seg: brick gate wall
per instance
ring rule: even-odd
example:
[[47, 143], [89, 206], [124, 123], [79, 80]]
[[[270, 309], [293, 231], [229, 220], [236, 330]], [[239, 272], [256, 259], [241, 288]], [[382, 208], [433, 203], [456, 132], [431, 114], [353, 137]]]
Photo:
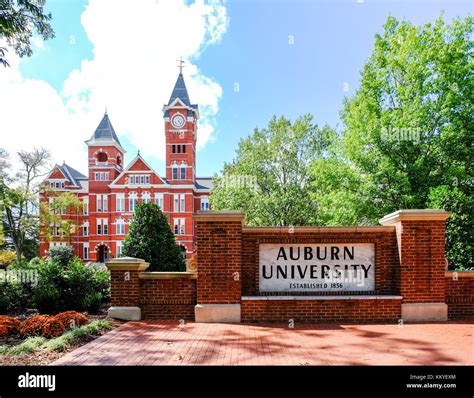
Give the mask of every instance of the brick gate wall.
[[[298, 322], [394, 322], [401, 318], [401, 297], [399, 297], [400, 273], [395, 227], [375, 227], [293, 227], [290, 231], [289, 227], [277, 228], [254, 228], [244, 227], [242, 233], [242, 294], [243, 298], [241, 303], [242, 321], [257, 322], [262, 320], [287, 322], [291, 320]], [[375, 290], [371, 291], [311, 292], [259, 292], [259, 245], [267, 243], [283, 244], [366, 243], [375, 243]], [[382, 300], [380, 296], [396, 296]]]
[[453, 319], [474, 318], [474, 271], [462, 271], [454, 272], [446, 272], [445, 276], [446, 288], [446, 302], [448, 305], [448, 315], [449, 319]]
[[291, 299], [283, 300], [242, 300], [242, 321], [252, 322], [267, 321], [272, 322], [277, 321], [286, 323], [291, 321], [298, 322], [333, 322], [356, 323], [387, 322], [395, 322], [401, 318], [401, 299], [367, 299], [360, 295], [361, 299], [337, 300], [338, 299], [316, 300], [309, 299], [295, 300]]
[[[196, 216], [197, 254], [197, 272], [169, 273], [144, 272], [149, 265], [142, 260], [126, 258], [112, 260], [108, 266], [111, 271], [112, 306], [125, 308], [139, 307], [143, 319], [178, 319], [194, 320], [196, 307], [240, 306], [241, 322], [277, 321], [282, 322], [296, 321], [301, 322], [395, 322], [410, 315], [403, 311], [411, 311], [415, 304], [415, 311], [434, 305], [438, 308], [446, 303], [449, 319], [474, 318], [474, 272], [445, 273], [444, 246], [444, 215], [438, 211], [406, 211], [394, 213], [381, 220], [382, 226], [368, 227], [333, 227], [253, 228], [243, 226], [243, 216], [236, 212], [202, 212]], [[375, 248], [375, 288], [371, 291], [323, 292], [259, 292], [259, 245], [267, 243], [288, 244], [373, 243]]]
[[197, 283], [196, 275], [184, 277], [170, 277], [166, 278], [157, 273], [147, 273], [145, 272], [140, 275], [140, 307], [142, 311], [142, 318], [145, 319], [194, 320], [194, 308], [197, 302]]

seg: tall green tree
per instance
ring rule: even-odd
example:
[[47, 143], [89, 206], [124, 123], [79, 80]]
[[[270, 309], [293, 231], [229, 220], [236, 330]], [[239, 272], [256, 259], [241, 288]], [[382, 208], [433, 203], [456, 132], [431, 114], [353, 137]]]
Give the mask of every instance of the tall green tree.
[[330, 156], [326, 158], [317, 159], [311, 164], [310, 171], [312, 178], [311, 185], [309, 188], [309, 196], [312, 202], [316, 204], [317, 210], [314, 223], [317, 225], [336, 226], [341, 225], [367, 225], [376, 223], [377, 219], [375, 218], [371, 201], [366, 195], [367, 185], [366, 179], [355, 169], [348, 164], [346, 159], [335, 156]]
[[[45, 40], [49, 39], [54, 37], [54, 32], [50, 24], [51, 18], [51, 14], [44, 13], [45, 0], [0, 0], [0, 39], [4, 38], [20, 57], [32, 55], [31, 38], [35, 32]], [[6, 56], [7, 49], [0, 46], [0, 65], [9, 66]]]
[[306, 225], [315, 221], [317, 209], [310, 197], [311, 174], [309, 168], [314, 159], [323, 157], [335, 134], [329, 127], [318, 128], [312, 121], [312, 115], [304, 115], [293, 122], [283, 117], [273, 117], [265, 129], [256, 129], [252, 135], [240, 141], [234, 162], [225, 164], [221, 176], [215, 178], [211, 201], [213, 209], [236, 209], [244, 211], [248, 225], [273, 226]]
[[474, 269], [474, 242], [473, 238], [474, 228], [474, 202], [473, 197], [468, 195], [457, 187], [450, 187], [445, 185], [441, 185], [431, 190], [428, 205], [433, 208], [437, 208], [448, 209], [452, 212], [451, 217], [447, 220], [446, 237], [446, 256], [449, 261], [449, 269]]
[[[474, 90], [474, 83], [472, 55], [473, 43], [471, 39], [473, 31], [473, 18], [454, 19], [450, 25], [444, 23], [441, 17], [432, 24], [416, 26], [389, 16], [382, 34], [376, 35], [373, 52], [362, 70], [360, 87], [352, 98], [345, 100], [342, 115], [345, 129], [344, 140], [345, 152], [352, 164], [367, 178], [366, 194], [372, 199], [375, 219], [397, 209], [422, 208], [435, 204], [440, 206], [441, 201], [430, 201], [430, 194], [441, 185], [452, 189], [456, 188], [464, 197], [472, 197], [472, 167], [473, 151], [472, 147]], [[467, 256], [453, 255], [452, 246], [448, 248], [449, 260], [459, 262], [468, 261]], [[457, 210], [451, 207], [452, 201], [443, 201], [446, 210]], [[471, 209], [467, 217], [474, 217]]]
[[124, 255], [143, 259], [150, 263], [149, 271], [186, 271], [184, 258], [172, 232], [166, 216], [162, 212], [158, 206], [153, 203], [141, 203], [136, 207], [132, 222], [131, 222], [128, 234], [124, 241], [123, 253]]
[[18, 173], [13, 177], [6, 177], [1, 179], [0, 184], [0, 203], [2, 207], [2, 212], [4, 233], [15, 250], [18, 262], [24, 257], [28, 258], [38, 254], [39, 234], [39, 213], [38, 202], [39, 184], [41, 177], [45, 176], [48, 167], [50, 155], [46, 149], [42, 148], [29, 151], [22, 151], [18, 152], [18, 157], [21, 165]]

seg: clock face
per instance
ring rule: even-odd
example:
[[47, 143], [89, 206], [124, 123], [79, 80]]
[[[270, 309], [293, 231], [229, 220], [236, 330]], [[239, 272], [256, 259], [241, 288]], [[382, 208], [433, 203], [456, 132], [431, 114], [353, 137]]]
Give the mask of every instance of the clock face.
[[172, 125], [176, 128], [181, 128], [183, 127], [185, 123], [185, 118], [180, 114], [176, 114], [172, 119]]

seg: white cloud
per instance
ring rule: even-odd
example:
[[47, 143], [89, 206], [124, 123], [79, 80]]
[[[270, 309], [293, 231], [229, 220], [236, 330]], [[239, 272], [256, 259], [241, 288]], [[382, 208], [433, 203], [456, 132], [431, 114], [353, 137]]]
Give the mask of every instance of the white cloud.
[[[83, 149], [83, 141], [89, 138], [98, 124], [106, 106], [113, 125], [119, 135], [124, 135], [148, 157], [164, 158], [164, 141], [162, 107], [168, 100], [177, 76], [176, 59], [196, 60], [207, 46], [218, 43], [227, 28], [226, 8], [220, 1], [205, 2], [200, 0], [190, 4], [182, 0], [91, 0], [80, 20], [93, 47], [93, 59], [83, 60], [79, 69], [72, 71], [64, 83], [62, 92], [58, 93], [45, 81], [24, 79], [18, 69], [18, 59], [13, 59], [11, 69], [0, 71], [1, 146], [13, 152], [35, 146], [46, 146], [50, 148], [55, 162], [65, 160], [73, 166], [85, 171], [86, 157]], [[213, 119], [217, 112], [222, 89], [212, 78], [204, 76], [195, 64], [187, 62], [183, 72], [192, 102], [199, 104], [201, 117], [198, 135], [198, 146], [202, 148], [211, 137], [214, 130]], [[8, 59], [12, 60], [11, 50]], [[128, 161], [134, 155], [129, 154]]]

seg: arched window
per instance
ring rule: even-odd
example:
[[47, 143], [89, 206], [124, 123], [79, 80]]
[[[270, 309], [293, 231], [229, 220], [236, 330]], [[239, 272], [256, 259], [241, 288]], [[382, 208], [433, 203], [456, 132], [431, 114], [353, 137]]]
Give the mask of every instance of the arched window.
[[83, 236], [89, 236], [89, 222], [85, 221], [82, 225]]
[[172, 179], [177, 180], [178, 178], [178, 167], [175, 162], [174, 164], [173, 162], [172, 167]]
[[185, 180], [186, 178], [186, 166], [183, 161], [182, 165], [181, 163], [180, 172], [180, 179]]
[[131, 192], [129, 195], [129, 212], [134, 212], [137, 204], [137, 195], [135, 192]]
[[117, 165], [120, 166], [122, 165], [122, 160], [120, 155], [117, 155], [116, 162]]
[[142, 194], [142, 203], [149, 203], [151, 199], [151, 196], [149, 192], [145, 192], [143, 193]]

